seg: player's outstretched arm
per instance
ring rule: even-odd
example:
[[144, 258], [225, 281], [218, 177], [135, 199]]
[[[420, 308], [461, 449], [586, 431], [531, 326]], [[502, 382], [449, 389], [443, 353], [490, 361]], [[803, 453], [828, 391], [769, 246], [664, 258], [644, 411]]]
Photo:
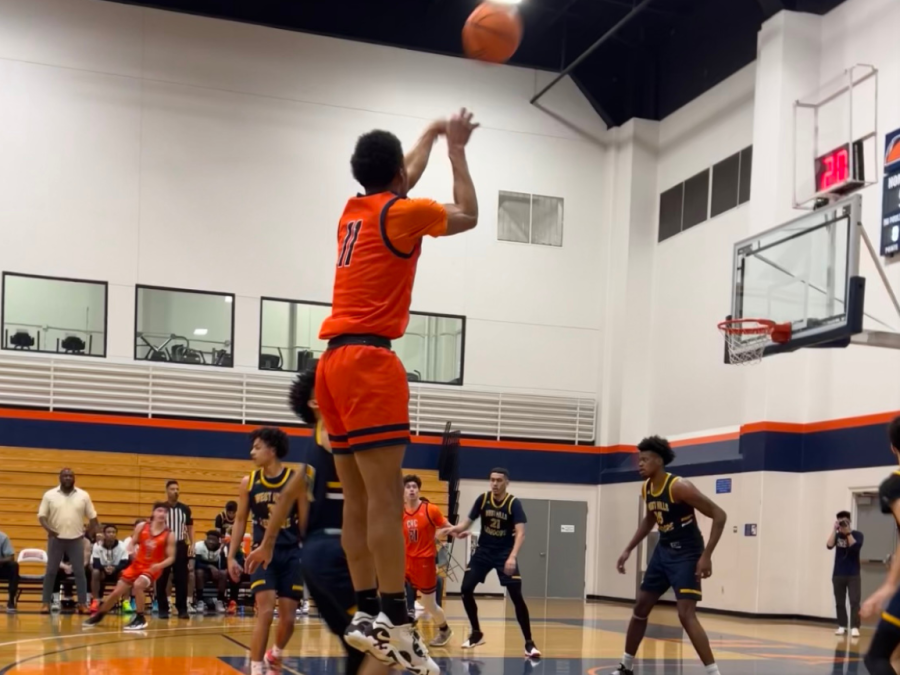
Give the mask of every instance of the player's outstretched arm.
[[637, 547], [639, 543], [649, 535], [653, 528], [656, 522], [655, 517], [651, 511], [647, 511], [643, 519], [637, 529], [635, 534], [617, 561], [617, 569], [621, 574], [625, 574], [625, 565], [632, 551]]
[[473, 519], [466, 517], [458, 524], [452, 527], [447, 531], [447, 535], [451, 537], [464, 538], [469, 535], [468, 531], [471, 527], [473, 523]]
[[438, 137], [446, 132], [447, 124], [446, 120], [438, 120], [429, 125], [415, 145], [405, 156], [404, 162], [407, 175], [408, 189], [410, 190], [418, 183], [428, 164], [432, 148]]
[[465, 149], [472, 133], [479, 125], [472, 121], [472, 114], [463, 109], [460, 113], [453, 116], [447, 124], [447, 135], [448, 151], [453, 173], [453, 187], [454, 203], [445, 205], [447, 216], [446, 236], [462, 233], [472, 229], [477, 225], [479, 212], [476, 192], [468, 166]]
[[249, 477], [244, 475], [239, 486], [239, 492], [238, 507], [232, 529], [231, 540], [228, 551], [227, 566], [229, 575], [234, 582], [239, 582], [242, 575], [242, 569], [236, 560], [237, 553], [241, 548], [249, 514]]

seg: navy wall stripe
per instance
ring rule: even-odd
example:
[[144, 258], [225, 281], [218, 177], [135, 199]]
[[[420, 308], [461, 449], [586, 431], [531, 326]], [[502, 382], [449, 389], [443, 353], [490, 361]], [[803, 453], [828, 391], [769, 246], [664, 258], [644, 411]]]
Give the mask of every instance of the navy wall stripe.
[[[800, 472], [829, 471], [889, 465], [893, 462], [883, 423], [807, 433], [762, 431], [746, 433], [737, 438], [677, 447], [672, 471], [685, 477], [761, 471]], [[249, 436], [242, 433], [157, 427], [6, 418], [0, 420], [0, 444], [5, 446], [238, 459], [249, 458]], [[573, 484], [598, 484], [638, 481], [636, 455], [632, 453], [594, 453], [465, 446], [460, 447], [460, 478], [483, 479], [493, 467], [506, 467], [515, 481]], [[437, 469], [440, 445], [412, 443], [408, 448], [404, 466], [411, 469]], [[292, 450], [289, 460], [299, 460], [307, 438], [291, 436]]]

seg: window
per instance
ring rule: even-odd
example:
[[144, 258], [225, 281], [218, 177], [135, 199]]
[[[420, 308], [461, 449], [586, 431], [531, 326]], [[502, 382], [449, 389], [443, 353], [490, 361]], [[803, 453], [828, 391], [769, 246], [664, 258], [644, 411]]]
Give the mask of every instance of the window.
[[658, 241], [662, 241], [681, 232], [684, 192], [684, 184], [680, 183], [674, 187], [664, 192], [660, 196], [660, 208]]
[[684, 202], [682, 222], [682, 231], [692, 227], [706, 220], [708, 216], [709, 198], [709, 170], [707, 169], [684, 182]]
[[752, 165], [752, 145], [741, 151], [740, 156], [739, 191], [739, 197], [738, 204], [744, 204], [750, 200], [751, 177]]
[[498, 240], [561, 247], [563, 238], [564, 201], [562, 198], [503, 191], [499, 192], [498, 227]]
[[[658, 242], [661, 242], [687, 229], [749, 201], [752, 160], [752, 145], [715, 164], [711, 172], [707, 169], [660, 194]], [[712, 178], [712, 188], [710, 191], [710, 173]]]
[[104, 282], [3, 273], [2, 344], [3, 349], [102, 357], [106, 356], [106, 333], [108, 284]]
[[738, 188], [740, 168], [740, 153], [736, 153], [730, 157], [714, 165], [712, 178], [713, 182], [710, 210], [710, 216], [714, 217], [738, 206]]
[[[304, 369], [321, 356], [328, 345], [325, 341], [319, 340], [318, 335], [322, 323], [330, 314], [330, 305], [271, 298], [262, 298], [261, 314], [259, 368], [263, 370], [297, 371]], [[403, 337], [393, 341], [393, 349], [404, 365], [409, 381], [448, 384], [462, 384], [465, 340], [465, 317], [412, 312], [407, 330]]]
[[135, 359], [224, 367], [233, 367], [234, 296], [230, 294], [141, 286], [136, 286]]

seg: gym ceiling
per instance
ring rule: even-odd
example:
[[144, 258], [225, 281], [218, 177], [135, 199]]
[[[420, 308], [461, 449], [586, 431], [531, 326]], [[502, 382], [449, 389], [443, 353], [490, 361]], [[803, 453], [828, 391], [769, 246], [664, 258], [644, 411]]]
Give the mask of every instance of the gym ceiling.
[[[571, 76], [608, 126], [618, 126], [633, 117], [660, 120], [756, 59], [758, 30], [764, 21], [783, 9], [822, 15], [840, 4], [841, 0], [611, 0], [523, 0], [519, 7], [525, 27], [523, 43], [510, 63], [559, 73], [639, 6], [642, 6], [574, 69]], [[461, 27], [479, 0], [106, 0], [429, 52], [461, 56]]]

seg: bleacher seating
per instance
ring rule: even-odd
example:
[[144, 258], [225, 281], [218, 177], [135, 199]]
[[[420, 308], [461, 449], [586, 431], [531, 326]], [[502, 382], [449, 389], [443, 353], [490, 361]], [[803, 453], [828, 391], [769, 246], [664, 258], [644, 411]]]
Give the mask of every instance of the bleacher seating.
[[[153, 502], [165, 498], [165, 482], [169, 479], [179, 480], [182, 501], [192, 508], [197, 538], [213, 527], [215, 518], [229, 499], [236, 499], [238, 482], [252, 467], [249, 460], [239, 460], [68, 450], [52, 450], [15, 447], [0, 447], [0, 464], [5, 468], [0, 474], [0, 530], [7, 534], [17, 552], [27, 548], [46, 549], [46, 536], [37, 519], [37, 512], [43, 493], [58, 484], [58, 472], [67, 466], [76, 473], [76, 486], [89, 491], [101, 522], [117, 524], [122, 540], [127, 537], [135, 519], [148, 516]], [[422, 495], [446, 511], [448, 500], [447, 484], [438, 479], [437, 471], [413, 470], [423, 481]], [[43, 567], [25, 564], [21, 567], [20, 574], [43, 574]]]

